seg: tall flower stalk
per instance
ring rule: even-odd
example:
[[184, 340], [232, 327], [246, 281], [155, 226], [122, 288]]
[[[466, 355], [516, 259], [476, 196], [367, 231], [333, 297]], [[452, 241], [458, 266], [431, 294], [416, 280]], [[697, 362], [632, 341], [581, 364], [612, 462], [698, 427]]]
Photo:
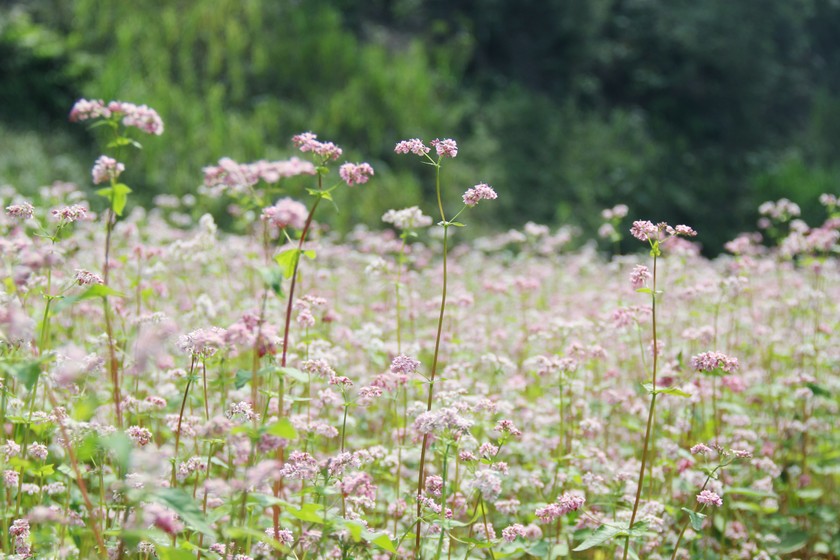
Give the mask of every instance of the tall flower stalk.
[[[106, 234], [104, 251], [103, 278], [104, 289], [99, 289], [98, 295], [102, 297], [109, 357], [107, 363], [111, 379], [117, 427], [122, 428], [122, 412], [120, 384], [120, 362], [117, 355], [108, 296], [118, 293], [109, 288], [112, 232], [117, 219], [122, 216], [131, 188], [118, 180], [125, 168], [124, 164], [109, 156], [101, 155], [92, 169], [93, 184], [107, 184], [95, 192], [108, 201], [108, 207], [105, 212]], [[128, 128], [136, 128], [145, 133], [155, 135], [162, 135], [164, 128], [163, 121], [155, 110], [144, 105], [138, 106], [134, 104], [120, 101], [111, 101], [107, 105], [101, 100], [79, 99], [71, 110], [70, 121], [95, 120], [91, 127], [108, 127], [110, 134], [110, 139], [106, 146], [116, 157], [121, 153], [123, 147], [131, 146], [142, 149], [142, 145], [128, 135]]]
[[[648, 221], [635, 221], [631, 229], [632, 235], [641, 241], [648, 242], [650, 246], [650, 255], [653, 260], [652, 274], [644, 267], [636, 267], [631, 276], [631, 281], [640, 293], [649, 293], [651, 299], [652, 359], [650, 392], [651, 398], [649, 406], [639, 474], [633, 507], [624, 547], [623, 560], [627, 559], [629, 550], [630, 538], [638, 511], [648, 458], [649, 446], [654, 425], [656, 398], [660, 390], [657, 386], [657, 379], [659, 344], [657, 334], [657, 274], [658, 258], [662, 256], [662, 243], [671, 237], [678, 235], [695, 236], [696, 232], [687, 226], [679, 225], [674, 228], [665, 223], [655, 225]], [[651, 289], [644, 286], [647, 277], [651, 279]]]
[[[455, 221], [466, 208], [475, 206], [481, 199], [497, 199], [495, 191], [487, 185], [482, 183], [467, 190], [463, 197], [464, 206], [451, 220], [447, 220], [444, 208], [441, 190], [440, 173], [442, 161], [446, 158], [453, 158], [457, 156], [458, 150], [456, 142], [451, 139], [435, 139], [430, 143], [435, 149], [437, 158], [430, 156], [431, 148], [418, 139], [411, 139], [397, 143], [395, 152], [401, 154], [412, 153], [424, 158], [428, 164], [435, 168], [435, 189], [437, 205], [441, 220], [438, 225], [443, 227], [442, 266], [442, 287], [432, 364], [428, 380], [427, 405], [426, 412], [431, 412], [434, 395], [434, 388], [440, 355], [440, 348], [446, 304], [448, 281], [448, 248], [450, 227], [465, 227], [462, 223]], [[414, 557], [420, 559], [420, 552], [422, 521], [422, 503], [420, 497], [425, 485], [426, 471], [426, 455], [428, 443], [428, 433], [424, 433], [422, 441], [416, 493], [417, 496]]]

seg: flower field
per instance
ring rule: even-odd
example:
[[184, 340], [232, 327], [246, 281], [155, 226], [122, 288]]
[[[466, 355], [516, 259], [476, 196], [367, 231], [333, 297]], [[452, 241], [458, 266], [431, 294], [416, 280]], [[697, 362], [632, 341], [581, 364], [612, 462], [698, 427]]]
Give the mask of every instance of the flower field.
[[[633, 237], [637, 253], [607, 256], [577, 239], [573, 230], [535, 225], [466, 242], [461, 229], [498, 195], [486, 182], [467, 188], [446, 184], [446, 162], [459, 154], [454, 139], [394, 141], [407, 166], [427, 164], [439, 205], [390, 210], [379, 224], [362, 224], [341, 239], [318, 222], [330, 210], [335, 189], [375, 189], [375, 170], [367, 163], [343, 162], [341, 148], [308, 132], [293, 137], [300, 157], [243, 164], [226, 158], [205, 168], [195, 197], [159, 197], [151, 210], [131, 204], [120, 158], [146, 135], [163, 133], [161, 118], [149, 107], [80, 100], [70, 117], [104, 131], [103, 154], [91, 167], [97, 191], [60, 182], [41, 189], [38, 200], [27, 200], [8, 185], [2, 189], [3, 279], [0, 313], [1, 436], [0, 550], [10, 558], [236, 559], [263, 558], [406, 558], [759, 559], [840, 557], [840, 432], [836, 429], [840, 396], [840, 271], [837, 260], [840, 217], [835, 196], [825, 194], [826, 222], [808, 225], [797, 219], [799, 208], [785, 200], [762, 205], [759, 232], [744, 234], [727, 245], [729, 254], [710, 260], [700, 255], [703, 231], [636, 218], [622, 205], [605, 211], [601, 235], [610, 242]], [[224, 233], [210, 215], [195, 211], [196, 197], [224, 197], [234, 226]]]

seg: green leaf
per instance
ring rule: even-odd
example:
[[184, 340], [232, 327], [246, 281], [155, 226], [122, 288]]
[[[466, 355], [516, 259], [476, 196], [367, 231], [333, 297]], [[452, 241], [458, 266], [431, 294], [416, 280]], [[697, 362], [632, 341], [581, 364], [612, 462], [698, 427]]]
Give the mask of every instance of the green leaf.
[[294, 517], [302, 521], [320, 524], [324, 523], [323, 515], [324, 513], [323, 508], [317, 504], [307, 503], [298, 508], [288, 505], [285, 511]]
[[652, 384], [646, 383], [642, 384], [643, 388], [650, 394], [671, 394], [676, 396], [685, 397], [690, 397], [691, 395], [675, 387], [658, 387], [654, 389]]
[[653, 293], [652, 289], [645, 287], [641, 287], [643, 288], [637, 288], [635, 292], [649, 294], [653, 294]]
[[288, 418], [284, 417], [267, 427], [266, 433], [289, 440], [297, 439], [298, 433]]
[[236, 389], [240, 389], [250, 382], [252, 378], [252, 373], [250, 370], [240, 369], [236, 371], [234, 383]]
[[152, 495], [154, 499], [170, 508], [177, 513], [185, 523], [194, 529], [208, 536], [215, 537], [215, 532], [205, 519], [204, 515], [191, 495], [181, 489], [175, 488], [163, 488], [158, 490]]
[[112, 209], [117, 216], [121, 216], [126, 205], [128, 194], [133, 191], [126, 185], [118, 182], [113, 188]]
[[819, 396], [828, 398], [832, 398], [832, 393], [821, 386], [815, 383], [811, 382], [806, 384], [806, 385], [812, 392], [815, 396]]
[[107, 144], [106, 148], [112, 149], [130, 145], [142, 150], [142, 145], [138, 142], [130, 138], [121, 136], [115, 139]]
[[51, 475], [55, 472], [53, 464], [46, 464], [40, 466], [36, 468], [31, 469], [28, 471], [32, 476], [39, 477], [43, 477]]
[[100, 439], [100, 444], [106, 449], [111, 452], [117, 464], [121, 467], [124, 472], [128, 469], [130, 457], [132, 451], [133, 445], [128, 436], [123, 433], [116, 433], [116, 432], [104, 437]]
[[195, 553], [179, 548], [173, 547], [164, 547], [156, 546], [155, 549], [158, 557], [162, 560], [195, 560]]
[[703, 523], [707, 515], [691, 510], [687, 508], [683, 507], [682, 510], [688, 513], [690, 520], [691, 525], [694, 530], [698, 532], [702, 530]]
[[114, 296], [124, 298], [124, 294], [109, 287], [101, 284], [94, 284], [80, 294], [62, 298], [53, 308], [56, 313], [70, 307], [76, 303], [83, 300], [92, 299], [99, 297], [105, 298], [110, 296]]
[[453, 226], [458, 227], [462, 227], [460, 228], [466, 227], [466, 225], [460, 222], [454, 221], [452, 222], [450, 222], [447, 224]]
[[283, 376], [288, 377], [300, 382], [307, 382], [309, 379], [308, 375], [304, 372], [296, 368], [288, 367], [281, 367], [274, 370], [278, 373]]
[[628, 532], [626, 528], [606, 525], [602, 525], [592, 533], [579, 545], [572, 551], [580, 552], [602, 544], [617, 536], [628, 536]]
[[274, 257], [275, 262], [279, 265], [284, 277], [288, 279], [293, 276], [300, 257], [300, 250], [296, 248], [284, 250]]
[[283, 296], [283, 291], [282, 283], [283, 277], [283, 271], [279, 268], [273, 267], [261, 268], [260, 272], [263, 278], [265, 285], [271, 289], [276, 295]]
[[811, 501], [819, 499], [823, 494], [823, 490], [820, 488], [808, 488], [806, 489], [796, 490], [796, 496], [805, 501]]
[[775, 549], [778, 554], [790, 554], [799, 550], [807, 545], [809, 538], [808, 534], [803, 531], [799, 531], [790, 533], [784, 536], [781, 541]]
[[395, 553], [398, 553], [391, 539], [388, 534], [383, 533], [369, 540], [374, 545], [388, 552]]
[[96, 455], [99, 448], [99, 436], [95, 433], [89, 433], [84, 438], [75, 448], [77, 461], [82, 462], [88, 461]]
[[7, 371], [16, 377], [25, 387], [27, 391], [31, 391], [38, 381], [41, 371], [40, 365], [38, 361], [30, 361], [8, 366], [6, 366]]
[[360, 542], [362, 539], [362, 534], [365, 528], [362, 524], [356, 521], [344, 520], [342, 524], [347, 530], [354, 542]]

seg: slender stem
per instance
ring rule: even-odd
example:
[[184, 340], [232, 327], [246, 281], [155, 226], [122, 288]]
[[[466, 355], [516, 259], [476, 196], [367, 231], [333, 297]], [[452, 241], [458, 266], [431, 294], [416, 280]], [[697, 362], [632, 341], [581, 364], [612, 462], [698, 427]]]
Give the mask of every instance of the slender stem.
[[[434, 384], [438, 362], [447, 292], [447, 266], [448, 232], [449, 226], [447, 225], [441, 197], [440, 180], [440, 169], [439, 161], [436, 165], [436, 192], [438, 205], [444, 229], [443, 246], [443, 271], [441, 299], [434, 352], [427, 401], [427, 413], [432, 408]], [[425, 479], [425, 468], [426, 450], [428, 442], [428, 434], [424, 434], [422, 441], [417, 490], [416, 494], [418, 498], [423, 488]], [[417, 499], [417, 519], [415, 533], [415, 543], [414, 558], [420, 558], [421, 520], [421, 502]]]
[[[57, 422], [61, 434], [61, 438], [64, 443], [64, 447], [67, 453], [84, 503], [89, 515], [91, 523], [89, 525], [94, 534], [97, 544], [97, 549], [100, 557], [108, 559], [108, 555], [104, 540], [97, 521], [98, 516], [87, 491], [70, 438], [64, 425], [63, 419]], [[50, 402], [54, 409], [59, 408], [58, 402], [47, 384], [45, 382], [45, 391]]]
[[[301, 251], [311, 226], [314, 215], [322, 197], [318, 196], [315, 200], [306, 219], [298, 244], [298, 254], [294, 265], [288, 296], [285, 319], [281, 361], [281, 367], [286, 367], [288, 351], [289, 335], [294, 295], [297, 283], [298, 272]], [[283, 418], [284, 398], [284, 383], [281, 375], [279, 382], [278, 399], [278, 417]], [[272, 509], [273, 527], [275, 536], [279, 534], [279, 523], [280, 509], [279, 505], [274, 505]], [[273, 487], [273, 493], [275, 497], [279, 497], [283, 489], [283, 481], [279, 476]], [[284, 449], [281, 445], [277, 451], [277, 461], [282, 464], [284, 460]], [[319, 188], [322, 188], [322, 177], [319, 173], [318, 178]]]
[[[447, 259], [448, 237], [448, 227], [444, 225], [443, 254], [443, 281], [441, 301], [432, 367], [429, 384], [429, 388], [427, 400], [427, 412], [431, 410], [432, 406], [434, 385], [439, 356], [440, 343], [442, 334], [443, 323], [447, 291]], [[418, 497], [422, 490], [425, 479], [425, 467], [426, 451], [428, 440], [428, 434], [424, 434], [422, 443], [417, 492]], [[419, 557], [421, 520], [421, 504], [418, 500], [417, 505], [417, 521], [415, 541], [415, 557]]]
[[175, 437], [175, 448], [173, 457], [173, 461], [171, 477], [171, 487], [176, 488], [176, 479], [177, 459], [180, 442], [181, 429], [183, 416], [190, 386], [192, 381], [195, 364], [195, 359], [194, 355], [191, 361], [190, 371], [187, 378], [187, 383], [181, 405]]
[[[652, 294], [652, 334], [653, 338], [652, 379], [652, 385], [653, 391], [650, 404], [643, 448], [642, 458], [633, 509], [628, 527], [628, 532], [632, 529], [638, 510], [641, 492], [644, 480], [644, 473], [647, 459], [649, 442], [652, 430], [656, 398], [656, 381], [658, 354], [656, 315], [656, 291], [657, 269], [657, 256], [655, 251], [653, 257]], [[629, 533], [625, 539], [625, 545], [623, 555], [623, 560], [628, 558], [630, 536]]]
[[[107, 297], [103, 297], [103, 302], [106, 333], [108, 341], [109, 359], [108, 363], [112, 386], [117, 426], [118, 428], [122, 429], [122, 417], [119, 372], [119, 362], [116, 355], [112, 324], [111, 323], [110, 308]], [[111, 207], [106, 212], [106, 233], [103, 278], [105, 287], [109, 285], [110, 267], [110, 252], [113, 227], [115, 220], [115, 213]], [[112, 187], [116, 180], [112, 179]]]

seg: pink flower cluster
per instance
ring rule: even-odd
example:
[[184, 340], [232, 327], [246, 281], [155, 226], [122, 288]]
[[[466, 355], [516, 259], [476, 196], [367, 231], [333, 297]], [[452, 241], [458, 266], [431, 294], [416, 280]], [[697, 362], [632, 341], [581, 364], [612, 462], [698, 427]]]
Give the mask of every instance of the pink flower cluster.
[[414, 153], [415, 155], [422, 156], [426, 155], [430, 152], [430, 148], [424, 144], [422, 140], [415, 138], [413, 139], [401, 141], [396, 144], [395, 151], [398, 154], [403, 154]]
[[[425, 156], [432, 150], [423, 141], [417, 138], [410, 139], [398, 142], [395, 147], [395, 152], [399, 154], [404, 154], [411, 153], [421, 156]], [[430, 142], [431, 146], [434, 147], [438, 156], [443, 157], [455, 158], [458, 153], [458, 149], [456, 141], [449, 138], [443, 139], [436, 139]]]
[[393, 359], [389, 370], [393, 373], [400, 373], [408, 375], [415, 373], [421, 364], [418, 360], [405, 355], [398, 355]]
[[480, 200], [493, 200], [497, 198], [497, 193], [488, 184], [480, 183], [467, 190], [463, 196], [463, 200], [464, 204], [470, 207], [476, 206]]
[[263, 209], [261, 219], [273, 227], [280, 229], [284, 229], [290, 227], [297, 229], [302, 229], [305, 225], [308, 213], [306, 207], [301, 203], [290, 198], [286, 197], [279, 200], [272, 206]]
[[649, 270], [646, 266], [642, 265], [636, 265], [630, 275], [631, 284], [634, 289], [642, 288], [651, 277]]
[[71, 223], [87, 217], [87, 208], [80, 205], [72, 205], [65, 207], [54, 209], [51, 212], [52, 216], [62, 222]]
[[740, 367], [737, 358], [731, 357], [719, 352], [705, 352], [694, 356], [691, 359], [692, 367], [696, 370], [702, 372], [711, 372], [719, 369], [727, 373], [732, 373]]
[[361, 163], [357, 164], [351, 163], [345, 163], [339, 167], [339, 174], [348, 186], [367, 183], [370, 177], [374, 175], [374, 171], [371, 165], [367, 163]]
[[677, 236], [694, 237], [698, 233], [690, 227], [685, 225], [679, 225], [672, 227], [664, 222], [657, 224], [647, 221], [638, 220], [634, 221], [630, 231], [633, 236], [641, 241], [659, 241], [663, 240], [667, 237]]
[[6, 212], [8, 216], [19, 219], [25, 220], [33, 217], [34, 212], [34, 208], [30, 202], [24, 202], [19, 204], [14, 204], [6, 207]]
[[294, 157], [288, 160], [271, 161], [261, 160], [251, 163], [241, 164], [230, 158], [226, 157], [220, 159], [217, 166], [208, 166], [203, 168], [205, 186], [212, 189], [229, 189], [236, 193], [242, 191], [262, 180], [272, 185], [283, 179], [301, 175], [314, 175], [316, 170], [313, 164]]
[[585, 497], [575, 494], [565, 493], [557, 498], [556, 502], [536, 510], [535, 515], [544, 523], [549, 523], [570, 512], [578, 510], [585, 504]]
[[121, 173], [125, 170], [125, 165], [105, 155], [101, 155], [96, 161], [92, 170], [92, 176], [94, 184], [99, 184], [109, 182], [113, 179], [118, 178]]
[[722, 498], [717, 494], [711, 491], [707, 490], [703, 490], [700, 494], [697, 495], [697, 502], [704, 505], [708, 505], [712, 506], [721, 507], [723, 504]]
[[456, 158], [458, 152], [458, 148], [455, 140], [447, 138], [445, 139], [436, 139], [430, 142], [433, 147], [435, 148], [438, 155], [444, 157]]
[[293, 143], [303, 152], [312, 152], [326, 159], [336, 160], [342, 155], [343, 150], [331, 142], [321, 142], [317, 140], [317, 135], [310, 132], [306, 132], [296, 135], [292, 139]]
[[109, 118], [113, 116], [122, 116], [122, 124], [128, 127], [135, 127], [148, 134], [161, 135], [164, 130], [164, 123], [156, 111], [148, 106], [119, 101], [111, 101], [107, 105], [101, 100], [92, 100], [80, 99], [74, 105], [70, 113], [70, 120], [75, 122], [99, 118]]
[[104, 284], [104, 281], [102, 277], [92, 272], [82, 269], [76, 269], [74, 278], [78, 285], [87, 285]]

